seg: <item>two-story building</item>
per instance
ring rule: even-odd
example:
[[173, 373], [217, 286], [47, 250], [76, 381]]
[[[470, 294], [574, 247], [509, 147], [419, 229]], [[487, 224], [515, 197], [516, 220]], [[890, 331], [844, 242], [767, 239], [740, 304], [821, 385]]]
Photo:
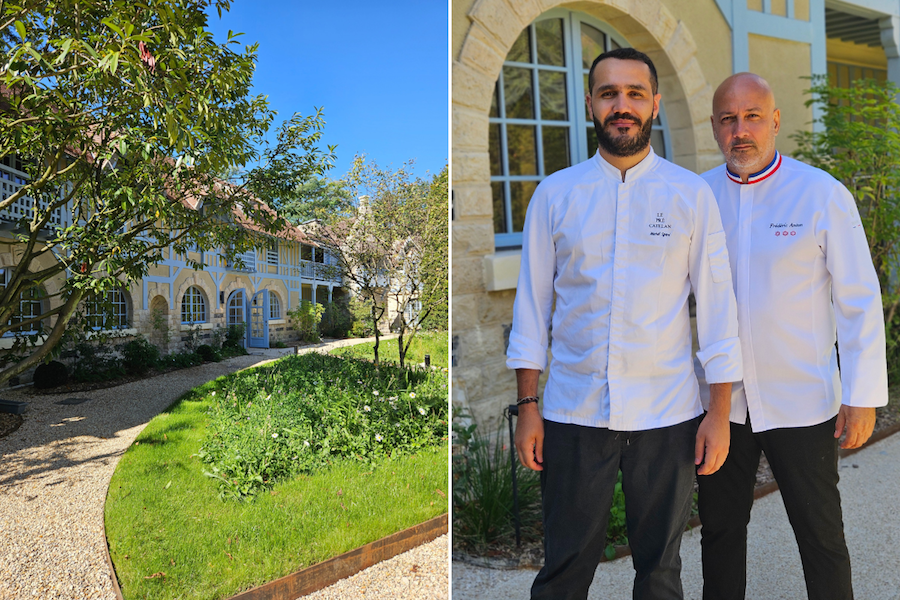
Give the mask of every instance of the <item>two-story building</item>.
[[[211, 339], [213, 329], [245, 323], [245, 346], [266, 348], [273, 342], [297, 339], [286, 314], [302, 300], [326, 303], [345, 293], [333, 254], [313, 243], [299, 228], [289, 227], [276, 236], [268, 236], [268, 246], [243, 254], [240, 261], [228, 261], [221, 252], [194, 252], [182, 257], [170, 249], [164, 253], [164, 259], [141, 280], [123, 283], [120, 289], [108, 292], [104, 304], [92, 298], [85, 299], [82, 309], [95, 328], [114, 328], [124, 336], [142, 334], [165, 350], [181, 349], [190, 329], [199, 329], [200, 339]], [[32, 199], [25, 197], [0, 212], [0, 286], [5, 285], [8, 271], [18, 263], [17, 244], [13, 235], [16, 220], [31, 213]], [[64, 275], [44, 283], [44, 290], [31, 291], [20, 298], [19, 321], [42, 314], [51, 307], [44, 304], [60, 301], [53, 296], [64, 284]], [[5, 199], [28, 181], [17, 159], [7, 157], [0, 162], [0, 198]], [[65, 227], [71, 218], [65, 209], [58, 209], [51, 219], [51, 226]], [[12, 336], [0, 340], [0, 350], [12, 346]], [[204, 264], [203, 270], [192, 269], [187, 259]]]

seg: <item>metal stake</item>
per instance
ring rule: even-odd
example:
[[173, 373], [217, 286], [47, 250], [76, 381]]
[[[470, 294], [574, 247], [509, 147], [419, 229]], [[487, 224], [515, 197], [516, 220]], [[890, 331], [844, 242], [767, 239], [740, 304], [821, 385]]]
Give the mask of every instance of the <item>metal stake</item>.
[[512, 488], [513, 494], [513, 505], [516, 540], [517, 547], [521, 546], [520, 519], [517, 492], [517, 462], [516, 450], [514, 440], [514, 433], [512, 421], [512, 417], [518, 415], [518, 406], [514, 404], [510, 404], [504, 411], [505, 417], [508, 421], [510, 443], [511, 465]]

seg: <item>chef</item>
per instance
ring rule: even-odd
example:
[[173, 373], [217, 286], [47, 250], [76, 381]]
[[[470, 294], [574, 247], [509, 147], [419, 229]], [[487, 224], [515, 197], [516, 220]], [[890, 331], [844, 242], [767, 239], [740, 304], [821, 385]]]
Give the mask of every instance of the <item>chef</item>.
[[[528, 207], [523, 234], [522, 266], [517, 287], [507, 365], [517, 373], [519, 414], [515, 442], [522, 465], [541, 472], [546, 562], [532, 586], [531, 599], [585, 598], [605, 545], [606, 527], [619, 469], [623, 474], [628, 533], [635, 571], [633, 597], [638, 600], [682, 599], [679, 546], [689, 513], [695, 466], [700, 474], [713, 473], [724, 461], [728, 450], [730, 386], [742, 378], [736, 309], [724, 236], [714, 196], [699, 176], [656, 156], [650, 145], [651, 125], [659, 110], [656, 71], [648, 56], [631, 48], [620, 48], [598, 56], [590, 70], [587, 103], [598, 136], [599, 152], [591, 159], [551, 175], [540, 183]], [[712, 383], [712, 403], [704, 418], [692, 364], [688, 296], [692, 290], [696, 298], [701, 360]], [[544, 391], [543, 416], [537, 407], [538, 375], [547, 367], [551, 312], [553, 337], [549, 375]]]
[[850, 560], [844, 537], [837, 471], [838, 439], [844, 435], [843, 448], [860, 447], [874, 431], [875, 407], [887, 404], [885, 337], [880, 288], [854, 198], [842, 184], [823, 171], [780, 154], [774, 147], [781, 121], [771, 88], [762, 77], [742, 72], [726, 79], [714, 94], [711, 126], [727, 163], [702, 175], [716, 195], [724, 227], [737, 301], [740, 339], [744, 364], [743, 381], [732, 386], [730, 453], [722, 468], [710, 476], [698, 478], [705, 600], [744, 599], [746, 583], [746, 540], [760, 451], [764, 451], [777, 481], [799, 547], [809, 599], [852, 599]]

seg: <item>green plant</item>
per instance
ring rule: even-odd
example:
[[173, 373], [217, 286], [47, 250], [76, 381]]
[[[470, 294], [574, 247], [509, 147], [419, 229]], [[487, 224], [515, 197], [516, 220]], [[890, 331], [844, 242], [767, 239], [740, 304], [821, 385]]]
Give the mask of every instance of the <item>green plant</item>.
[[228, 382], [216, 387], [207, 436], [198, 455], [208, 467], [207, 475], [217, 480], [223, 497], [247, 498], [269, 488], [276, 482], [303, 473], [315, 472], [340, 458], [372, 464], [442, 444], [446, 441], [448, 411], [448, 383], [446, 373], [384, 367], [377, 372], [370, 362], [312, 353], [284, 358], [271, 366], [236, 375]]
[[282, 349], [287, 347], [284, 341], [280, 340], [277, 340], [271, 343], [271, 347], [276, 348]]
[[48, 363], [44, 363], [38, 366], [35, 371], [33, 377], [33, 383], [35, 388], [40, 389], [46, 389], [60, 386], [66, 384], [68, 380], [68, 369], [63, 363], [56, 361], [51, 361]]
[[171, 332], [168, 323], [167, 311], [161, 308], [152, 308], [150, 314], [151, 327], [154, 332], [156, 332], [154, 337], [158, 337], [160, 342], [166, 347], [171, 341]]
[[219, 362], [215, 360], [216, 353], [214, 349], [210, 345], [202, 344], [196, 348], [196, 353], [201, 357], [203, 361], [210, 362]]
[[[301, 197], [300, 185], [332, 167], [335, 147], [320, 142], [325, 122], [321, 110], [307, 117], [295, 112], [277, 128], [266, 96], [253, 90], [252, 77], [258, 63], [257, 44], [219, 38], [209, 30], [211, 14], [229, 10], [230, 0], [140, 3], [137, 13], [134, 3], [87, 0], [77, 2], [47, 1], [0, 5], [3, 27], [1, 64], [0, 159], [18, 161], [24, 180], [3, 196], [3, 209], [21, 201], [27, 206], [22, 223], [10, 247], [19, 268], [7, 269], [6, 284], [0, 291], [0, 335], [14, 334], [19, 293], [30, 293], [43, 282], [54, 282], [53, 301], [41, 303], [31, 321], [49, 323], [43, 344], [26, 345], [24, 336], [12, 336], [17, 355], [27, 351], [24, 360], [0, 368], [0, 384], [46, 360], [62, 336], [77, 305], [84, 299], [120, 289], [123, 281], [139, 278], [173, 253], [187, 257], [188, 267], [203, 269], [189, 251], [227, 248], [229, 254], [245, 252], [284, 228], [284, 219], [260, 207]], [[49, 226], [60, 209], [67, 217], [60, 227]], [[203, 190], [202, 211], [188, 199]], [[233, 221], [241, 213], [241, 226], [222, 226]]]
[[828, 172], [846, 186], [855, 199], [881, 287], [888, 341], [890, 382], [900, 381], [900, 367], [890, 357], [900, 354], [897, 345], [900, 338], [900, 310], [900, 278], [896, 277], [900, 247], [900, 155], [900, 105], [896, 102], [900, 89], [893, 83], [865, 79], [854, 81], [849, 88], [831, 87], [825, 76], [812, 77], [807, 106], [817, 105], [821, 115], [817, 121], [823, 125], [821, 130], [812, 132], [802, 131], [791, 136], [798, 146], [793, 155]]
[[625, 504], [625, 499], [622, 484], [622, 473], [620, 470], [617, 476], [606, 534], [607, 542], [604, 553], [608, 560], [615, 558], [616, 551], [615, 546], [628, 544]]
[[202, 326], [197, 323], [190, 323], [185, 331], [184, 329], [182, 340], [184, 343], [185, 350], [191, 353], [196, 352], [197, 348], [201, 345], [200, 342], [202, 335]]
[[346, 338], [353, 324], [353, 316], [351, 313], [347, 302], [343, 300], [337, 300], [326, 304], [322, 318], [319, 324], [319, 331], [323, 337], [343, 339]]
[[298, 307], [288, 311], [288, 316], [292, 319], [294, 328], [296, 329], [300, 340], [307, 342], [317, 342], [321, 340], [318, 330], [318, 326], [324, 312], [324, 308], [322, 305], [302, 299]]
[[160, 356], [159, 349], [142, 336], [139, 336], [124, 345], [122, 349], [123, 357], [122, 365], [127, 373], [132, 374], [142, 375], [146, 373], [152, 368], [156, 367]]
[[202, 364], [203, 360], [199, 354], [189, 352], [171, 353], [160, 360], [161, 364], [171, 368], [181, 369], [196, 366]]
[[225, 335], [225, 339], [223, 343], [223, 347], [238, 348], [238, 347], [242, 348], [245, 337], [245, 323], [230, 324]]
[[371, 311], [371, 301], [367, 300], [360, 300], [356, 298], [352, 298], [349, 303], [348, 307], [352, 317], [352, 324], [349, 333], [350, 336], [359, 338], [373, 336], [375, 332], [372, 322]]
[[227, 335], [227, 328], [223, 327], [216, 326], [212, 332], [211, 336], [212, 342], [211, 346], [215, 349], [218, 350], [222, 348], [225, 342]]
[[[470, 550], [482, 552], [490, 546], [514, 540], [514, 521], [510, 450], [503, 442], [504, 431], [499, 430], [492, 436], [478, 436], [476, 424], [464, 425], [459, 419], [465, 419], [468, 415], [455, 415], [453, 426], [456, 445], [463, 451], [453, 454], [453, 541]], [[517, 468], [518, 505], [523, 539], [532, 541], [540, 538], [540, 484], [538, 474], [528, 469]]]

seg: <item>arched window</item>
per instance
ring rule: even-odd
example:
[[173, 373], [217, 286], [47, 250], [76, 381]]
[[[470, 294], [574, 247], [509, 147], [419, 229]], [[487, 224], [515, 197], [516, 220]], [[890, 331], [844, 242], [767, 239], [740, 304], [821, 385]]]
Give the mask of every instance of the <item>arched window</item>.
[[126, 296], [121, 289], [113, 289], [100, 295], [92, 294], [86, 299], [84, 305], [86, 318], [90, 326], [96, 330], [103, 330], [122, 329], [128, 327], [128, 309]]
[[[44, 304], [46, 296], [46, 292], [42, 286], [36, 286], [23, 291], [19, 294], [19, 305], [18, 312], [10, 319], [9, 324], [13, 325], [27, 321], [38, 317], [44, 313]], [[6, 335], [13, 335], [17, 333], [26, 334], [37, 333], [41, 328], [39, 323], [35, 322], [23, 326], [15, 327], [6, 333]], [[9, 281], [10, 269], [0, 269], [0, 288], [6, 288]]]
[[270, 319], [273, 320], [282, 318], [281, 302], [279, 296], [275, 292], [270, 290], [269, 293]]
[[[494, 90], [489, 116], [489, 147], [495, 239], [497, 248], [521, 245], [521, 233], [528, 203], [538, 183], [553, 172], [588, 159], [597, 151], [596, 137], [584, 100], [589, 70], [594, 59], [605, 51], [630, 45], [608, 25], [582, 14], [558, 9], [547, 12], [522, 31], [507, 56]], [[664, 113], [661, 107], [659, 117], [654, 121], [651, 142], [656, 153], [664, 157], [671, 155], [667, 138]]]
[[182, 324], [203, 323], [207, 321], [207, 309], [206, 300], [201, 290], [195, 286], [191, 286], [185, 293], [182, 300], [181, 315]]
[[244, 323], [245, 319], [245, 311], [244, 290], [237, 290], [230, 295], [227, 307], [227, 316], [229, 325], [234, 325]]

